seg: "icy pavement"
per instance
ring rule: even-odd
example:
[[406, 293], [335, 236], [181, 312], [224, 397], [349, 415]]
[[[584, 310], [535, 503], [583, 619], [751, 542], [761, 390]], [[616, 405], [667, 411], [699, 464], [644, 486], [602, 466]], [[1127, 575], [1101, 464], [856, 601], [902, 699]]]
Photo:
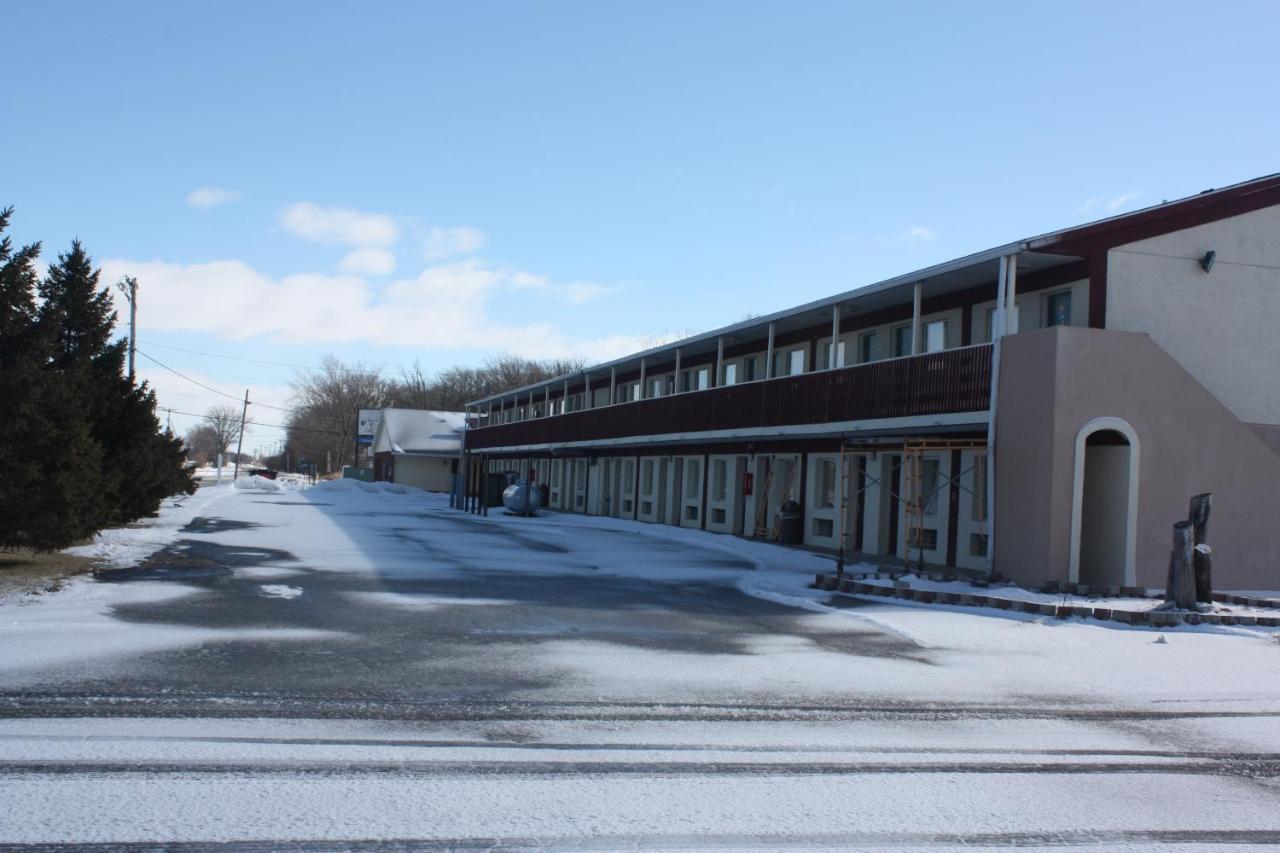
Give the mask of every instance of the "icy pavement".
[[814, 555], [695, 531], [568, 515], [475, 517], [449, 510], [440, 497], [347, 481], [308, 490], [205, 488], [146, 528], [104, 536], [100, 553], [126, 566], [101, 581], [81, 580], [56, 594], [0, 606], [0, 843], [103, 843], [179, 842], [471, 848], [786, 847], [794, 849], [1029, 846], [1174, 847], [1280, 843], [1280, 643], [1265, 631], [1239, 636], [1182, 629], [1160, 632], [1032, 618], [1002, 618], [834, 598], [805, 586], [829, 562]]

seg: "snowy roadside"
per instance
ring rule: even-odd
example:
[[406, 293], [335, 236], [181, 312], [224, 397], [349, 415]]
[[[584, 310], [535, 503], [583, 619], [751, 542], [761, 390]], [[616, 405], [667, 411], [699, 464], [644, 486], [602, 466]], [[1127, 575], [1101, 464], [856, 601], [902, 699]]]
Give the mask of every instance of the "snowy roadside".
[[[165, 499], [160, 506], [157, 516], [120, 528], [107, 529], [96, 535], [91, 543], [64, 549], [53, 556], [65, 555], [64, 563], [84, 565], [86, 560], [94, 567], [117, 568], [136, 564], [175, 541], [180, 530], [205, 511], [210, 504], [232, 492], [228, 482], [221, 485], [201, 487], [192, 495], [181, 495]], [[33, 594], [59, 590], [68, 585], [82, 582], [87, 579], [57, 566], [58, 560], [51, 560], [49, 572], [0, 587], [0, 605], [22, 601]]]
[[181, 529], [206, 510], [214, 502], [233, 492], [230, 482], [219, 485], [203, 486], [191, 495], [183, 495], [165, 499], [156, 517], [122, 528], [114, 528], [100, 532], [91, 544], [65, 549], [65, 553], [86, 557], [105, 567], [121, 567], [135, 565], [173, 542]]

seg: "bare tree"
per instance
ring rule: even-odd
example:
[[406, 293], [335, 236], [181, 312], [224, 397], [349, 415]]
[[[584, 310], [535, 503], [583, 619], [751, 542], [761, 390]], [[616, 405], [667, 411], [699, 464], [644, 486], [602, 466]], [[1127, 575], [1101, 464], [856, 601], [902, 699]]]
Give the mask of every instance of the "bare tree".
[[379, 409], [388, 406], [391, 400], [389, 383], [383, 379], [379, 368], [366, 366], [359, 362], [348, 366], [330, 354], [323, 359], [319, 370], [298, 376], [293, 383], [295, 407], [288, 419], [290, 452], [296, 458], [304, 458], [316, 462], [322, 470], [337, 470], [343, 463], [351, 460], [355, 447], [357, 411], [362, 408]]
[[199, 465], [207, 465], [215, 461], [218, 450], [218, 439], [216, 433], [208, 426], [202, 423], [190, 428], [185, 437], [185, 446], [188, 457]]
[[409, 408], [449, 411], [461, 411], [467, 403], [494, 393], [499, 393], [581, 370], [585, 363], [582, 358], [539, 361], [510, 355], [502, 355], [491, 360], [481, 367], [453, 367], [433, 377], [425, 372], [419, 363], [402, 372], [400, 380], [392, 383], [390, 394], [394, 405]]
[[240, 439], [242, 410], [230, 405], [217, 405], [206, 410], [201, 426], [209, 430], [214, 444], [212, 455], [215, 456], [220, 453], [227, 457], [229, 448]]

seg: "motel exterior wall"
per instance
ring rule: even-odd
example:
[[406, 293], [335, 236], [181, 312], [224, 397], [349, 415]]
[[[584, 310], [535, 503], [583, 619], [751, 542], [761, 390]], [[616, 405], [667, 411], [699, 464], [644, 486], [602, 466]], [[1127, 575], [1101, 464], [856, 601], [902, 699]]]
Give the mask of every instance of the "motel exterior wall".
[[[1119, 246], [1108, 252], [1107, 328], [1146, 333], [1243, 421], [1280, 431], [1280, 358], [1280, 271], [1280, 207], [1271, 207]], [[1207, 251], [1215, 251], [1215, 263], [1207, 274], [1200, 264]]]
[[1260, 530], [1260, 520], [1280, 517], [1280, 456], [1146, 334], [1074, 327], [1057, 327], [1006, 338], [1003, 344], [996, 445], [996, 569], [1022, 583], [1037, 584], [1049, 579], [1072, 580], [1073, 519], [1081, 513], [1074, 498], [1080, 432], [1090, 423], [1109, 418], [1127, 425], [1136, 438], [1137, 484], [1133, 576], [1125, 581], [1161, 589], [1165, 584], [1173, 522], [1186, 518], [1190, 496], [1203, 492], [1215, 493], [1208, 539], [1214, 550], [1215, 583], [1219, 588], [1272, 589], [1280, 575], [1280, 556], [1269, 531]]

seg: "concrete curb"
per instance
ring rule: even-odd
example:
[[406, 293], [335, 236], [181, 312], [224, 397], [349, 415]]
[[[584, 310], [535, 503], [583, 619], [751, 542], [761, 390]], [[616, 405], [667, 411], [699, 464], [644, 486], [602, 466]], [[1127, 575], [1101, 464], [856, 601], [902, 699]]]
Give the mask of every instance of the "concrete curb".
[[[1076, 617], [1118, 622], [1123, 624], [1159, 627], [1173, 627], [1181, 624], [1198, 625], [1228, 625], [1280, 627], [1280, 616], [1265, 616], [1168, 611], [1133, 611], [1079, 604], [1070, 605], [1016, 600], [987, 594], [943, 592], [916, 589], [897, 583], [892, 588], [869, 583], [862, 579], [871, 575], [848, 577], [825, 572], [816, 574], [814, 588], [848, 594], [902, 599], [924, 604], [934, 603], [991, 608], [1009, 611], [1052, 616], [1059, 619]], [[1266, 606], [1271, 599], [1246, 599], [1242, 597], [1215, 596], [1215, 600], [1246, 606]]]

